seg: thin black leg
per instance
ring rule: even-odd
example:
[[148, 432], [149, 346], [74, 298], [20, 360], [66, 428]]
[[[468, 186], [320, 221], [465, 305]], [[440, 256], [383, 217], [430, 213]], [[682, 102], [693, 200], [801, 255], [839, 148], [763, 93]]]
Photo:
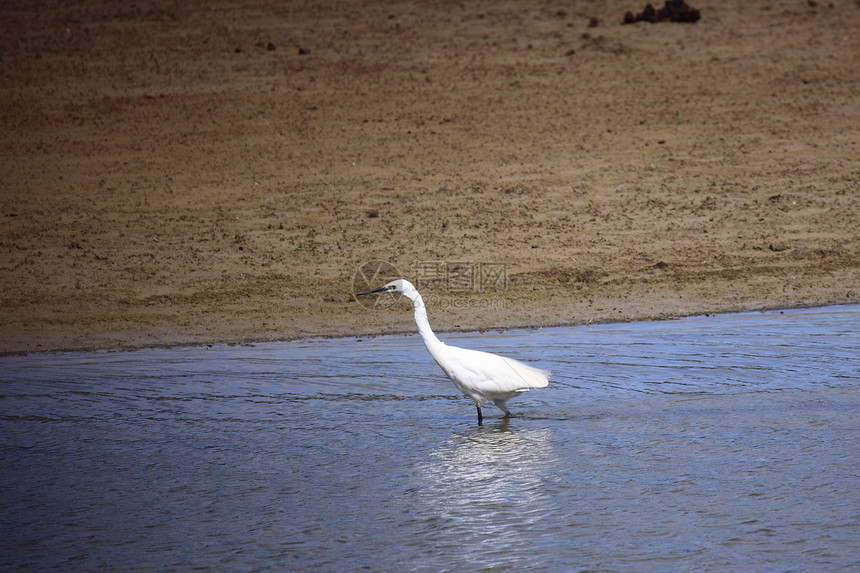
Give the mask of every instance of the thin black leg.
[[480, 406], [476, 405], [477, 412], [478, 418], [478, 425], [482, 425], [483, 415], [482, 417], [482, 412]]

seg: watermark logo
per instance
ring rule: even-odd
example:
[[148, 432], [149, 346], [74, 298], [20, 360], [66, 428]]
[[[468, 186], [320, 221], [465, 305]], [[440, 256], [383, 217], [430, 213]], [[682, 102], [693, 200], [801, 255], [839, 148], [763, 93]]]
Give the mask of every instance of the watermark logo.
[[397, 302], [401, 295], [394, 293], [382, 293], [375, 295], [358, 297], [354, 294], [382, 286], [403, 276], [397, 268], [389, 262], [381, 260], [371, 260], [358, 266], [352, 278], [352, 287], [355, 299], [364, 307], [372, 310], [389, 308]]
[[[507, 289], [507, 263], [459, 261], [417, 261], [412, 266], [413, 274], [412, 281], [416, 288], [423, 293], [425, 304], [428, 308], [450, 309], [504, 309], [506, 302], [501, 296], [486, 296], [486, 293], [503, 291]], [[357, 268], [352, 279], [353, 293], [363, 292], [382, 286], [395, 279], [404, 277], [396, 267], [387, 261], [373, 260], [364, 263]], [[353, 296], [361, 305], [372, 310], [387, 309], [393, 306], [400, 298], [400, 294], [390, 293], [380, 293], [372, 296]]]

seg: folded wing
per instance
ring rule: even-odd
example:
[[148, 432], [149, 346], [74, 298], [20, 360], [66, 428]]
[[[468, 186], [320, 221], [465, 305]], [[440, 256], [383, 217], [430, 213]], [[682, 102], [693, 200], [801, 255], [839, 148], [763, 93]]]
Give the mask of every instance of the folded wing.
[[488, 397], [506, 397], [535, 388], [547, 387], [550, 372], [523, 363], [513, 359], [479, 351], [448, 346], [449, 366], [450, 372], [446, 369], [449, 375], [458, 385], [462, 385], [464, 389], [474, 391]]

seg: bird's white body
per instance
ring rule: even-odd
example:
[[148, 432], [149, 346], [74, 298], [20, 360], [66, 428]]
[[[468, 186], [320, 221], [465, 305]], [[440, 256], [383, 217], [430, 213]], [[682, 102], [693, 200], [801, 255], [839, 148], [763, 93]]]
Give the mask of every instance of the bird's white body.
[[505, 401], [532, 388], [542, 388], [548, 385], [549, 372], [535, 368], [512, 359], [484, 352], [445, 345], [439, 341], [442, 347], [435, 352], [427, 345], [433, 358], [460, 391], [475, 402], [477, 406], [481, 406], [487, 401], [491, 401], [507, 414], [509, 413]]
[[474, 401], [478, 412], [479, 422], [482, 420], [481, 405], [490, 400], [506, 414], [510, 414], [505, 401], [533, 388], [547, 387], [550, 373], [515, 360], [490, 353], [446, 345], [435, 335], [430, 327], [422, 297], [411, 283], [403, 279], [398, 279], [378, 289], [358, 294], [365, 294], [375, 292], [397, 292], [409, 298], [413, 305], [415, 322], [426, 347], [432, 357], [461, 392]]

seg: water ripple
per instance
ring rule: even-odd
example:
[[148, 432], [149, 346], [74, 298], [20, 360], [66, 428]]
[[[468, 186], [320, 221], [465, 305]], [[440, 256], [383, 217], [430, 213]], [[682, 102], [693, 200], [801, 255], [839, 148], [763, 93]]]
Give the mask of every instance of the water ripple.
[[109, 352], [48, 354], [0, 358], [0, 496], [4, 501], [1, 568], [75, 571], [98, 569], [213, 569], [458, 571], [471, 569], [542, 570], [848, 570], [860, 568], [860, 507], [857, 503], [860, 393], [860, 306], [784, 312], [753, 313], [658, 322], [443, 336], [449, 343], [512, 355], [555, 372], [549, 387], [528, 393], [511, 404], [517, 417], [506, 419], [486, 408], [485, 426], [475, 426], [473, 406], [442, 376], [416, 336]]

